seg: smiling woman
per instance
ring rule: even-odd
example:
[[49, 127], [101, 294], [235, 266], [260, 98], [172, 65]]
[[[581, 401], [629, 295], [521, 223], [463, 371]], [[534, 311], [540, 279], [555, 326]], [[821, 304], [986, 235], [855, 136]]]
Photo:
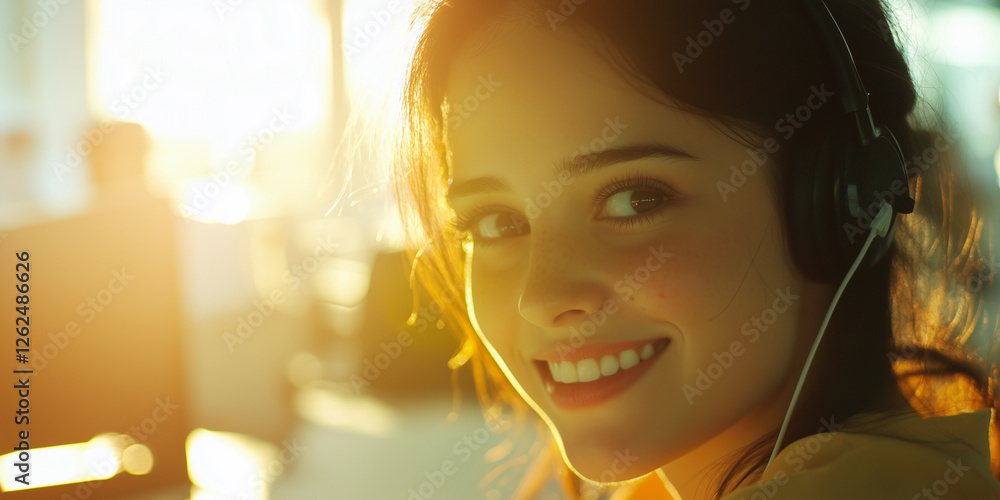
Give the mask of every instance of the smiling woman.
[[[628, 498], [911, 498], [948, 459], [974, 462], [975, 471], [949, 486], [952, 495], [1000, 496], [986, 447], [988, 412], [953, 417], [931, 416], [994, 406], [990, 365], [976, 357], [990, 351], [961, 350], [972, 334], [992, 342], [996, 328], [996, 297], [984, 288], [958, 288], [974, 275], [988, 245], [980, 243], [987, 201], [955, 198], [951, 179], [965, 175], [960, 166], [942, 161], [907, 177], [886, 167], [855, 171], [863, 161], [851, 151], [860, 127], [863, 140], [889, 147], [888, 133], [865, 137], [864, 123], [844, 116], [850, 99], [824, 41], [799, 1], [768, 2], [551, 1], [535, 0], [485, 2], [454, 0], [420, 9], [426, 25], [408, 80], [398, 155], [397, 191], [413, 244], [415, 274], [434, 296], [466, 298], [447, 312], [466, 336], [451, 365], [472, 364], [483, 404], [532, 410], [548, 429], [571, 475], [563, 474], [566, 495], [577, 496], [605, 490]], [[911, 128], [915, 91], [882, 9], [876, 0], [827, 1], [857, 59], [859, 76], [872, 96], [871, 117], [896, 133], [903, 158], [910, 158], [936, 137]], [[910, 188], [916, 193], [918, 219], [886, 219], [886, 244], [874, 245], [837, 303], [834, 296], [871, 228], [879, 200], [907, 214]], [[925, 377], [956, 373], [974, 404], [949, 408]], [[831, 304], [838, 305], [814, 360], [810, 350]], [[894, 462], [904, 473], [887, 478], [862, 467]], [[947, 331], [934, 331], [926, 304], [934, 304], [939, 317], [952, 318]], [[793, 414], [788, 410], [807, 359], [813, 360]], [[816, 191], [805, 190], [802, 178], [816, 171]], [[854, 173], [852, 188], [839, 181], [839, 168]], [[960, 251], [933, 238], [968, 242]], [[827, 200], [854, 208], [819, 210]], [[527, 483], [521, 492], [529, 499], [539, 489]], [[892, 185], [869, 197], [864, 189]]]

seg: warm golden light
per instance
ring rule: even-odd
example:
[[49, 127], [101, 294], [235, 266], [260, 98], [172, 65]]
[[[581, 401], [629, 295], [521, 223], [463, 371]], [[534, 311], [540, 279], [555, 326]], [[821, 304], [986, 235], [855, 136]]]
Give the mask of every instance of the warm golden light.
[[400, 425], [400, 416], [392, 408], [373, 398], [364, 396], [345, 395], [338, 392], [336, 388], [317, 380], [297, 392], [295, 399], [295, 407], [298, 414], [305, 419], [317, 424], [333, 428], [343, 429], [370, 436], [387, 437], [395, 433]]
[[[234, 497], [202, 489], [196, 486], [192, 486], [190, 500], [234, 500]], [[241, 499], [252, 500], [261, 500], [261, 497], [240, 497]]]
[[251, 210], [251, 199], [246, 189], [242, 186], [237, 184], [221, 187], [213, 180], [197, 181], [186, 193], [175, 207], [175, 211], [184, 218], [200, 222], [209, 223], [236, 224], [247, 219]]
[[140, 124], [153, 140], [144, 167], [147, 187], [157, 195], [172, 198], [179, 214], [190, 220], [234, 225], [250, 218], [265, 218], [296, 209], [305, 186], [330, 159], [320, 147], [326, 143], [332, 118], [331, 88], [335, 85], [330, 19], [326, 3], [313, 0], [256, 0], [252, 2], [205, 2], [201, 0], [177, 0], [166, 3], [147, 0], [97, 0], [88, 4], [93, 30], [89, 41], [88, 100], [97, 117]]
[[316, 355], [309, 352], [300, 352], [292, 357], [288, 363], [287, 372], [288, 377], [291, 382], [299, 388], [322, 377], [322, 362]]
[[318, 279], [316, 280], [317, 294], [324, 301], [344, 306], [353, 306], [359, 304], [365, 297], [369, 289], [371, 269], [367, 263], [349, 259], [336, 258], [323, 265], [318, 272]]
[[154, 464], [152, 452], [149, 447], [142, 444], [134, 444], [125, 449], [122, 454], [122, 464], [125, 471], [133, 475], [141, 475], [148, 474], [152, 469]]
[[145, 472], [129, 472], [135, 474], [148, 472], [152, 465], [152, 454], [148, 447], [133, 444], [131, 436], [114, 433], [107, 433], [96, 436], [88, 442], [32, 449], [27, 456], [18, 451], [0, 456], [0, 469], [5, 471], [18, 470], [18, 464], [30, 464], [30, 480], [28, 484], [17, 481], [17, 475], [7, 474], [0, 475], [0, 491], [14, 491], [82, 482], [96, 481], [110, 479], [122, 470], [124, 452], [137, 446], [145, 448], [149, 465]]
[[349, 0], [344, 3], [343, 46], [346, 78], [355, 103], [374, 115], [387, 111], [378, 106], [385, 103], [388, 96], [395, 92], [403, 76], [398, 70], [407, 66], [408, 49], [414, 42], [419, 30], [407, 30], [410, 16], [417, 4], [417, 0], [403, 0], [394, 2], [374, 4], [363, 0]]
[[[205, 2], [201, 0], [177, 0], [168, 2], [125, 0], [102, 0], [97, 3], [94, 69], [91, 75], [96, 108], [107, 114], [143, 124], [154, 136], [205, 137], [224, 144], [246, 128], [268, 118], [275, 106], [287, 106], [297, 118], [288, 128], [304, 129], [321, 121], [329, 100], [328, 91], [332, 77], [330, 65], [330, 27], [327, 19], [310, 0], [263, 0], [231, 6], [223, 2]], [[184, 26], [183, 37], [173, 30]]]
[[279, 449], [271, 444], [249, 436], [237, 433], [196, 429], [189, 434], [186, 443], [188, 473], [192, 482], [197, 488], [192, 490], [192, 500], [213, 499], [227, 499], [266, 500], [269, 495], [269, 483], [275, 478], [266, 473], [268, 465], [273, 463], [277, 460]]
[[112, 435], [103, 434], [94, 438], [86, 444], [84, 451], [85, 462], [90, 476], [96, 479], [107, 479], [114, 476], [121, 468], [121, 456], [122, 450]]

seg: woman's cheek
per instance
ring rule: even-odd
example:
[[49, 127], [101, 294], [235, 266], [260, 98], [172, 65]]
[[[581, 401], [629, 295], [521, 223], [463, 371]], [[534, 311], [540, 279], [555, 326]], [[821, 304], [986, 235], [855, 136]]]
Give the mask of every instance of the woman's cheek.
[[511, 280], [487, 266], [474, 264], [471, 271], [472, 313], [486, 341], [499, 351], [502, 356], [507, 356], [509, 347], [513, 342], [511, 332], [515, 331], [516, 326], [513, 322], [520, 317], [517, 313], [517, 296], [511, 288]]
[[670, 321], [681, 320], [677, 315], [681, 314], [691, 320], [710, 313], [713, 304], [717, 301], [715, 296], [719, 294], [721, 272], [726, 272], [725, 268], [712, 258], [707, 257], [705, 252], [698, 252], [664, 246], [663, 249], [670, 255], [660, 263], [655, 260], [642, 262], [644, 267], [631, 269], [630, 279], [623, 278], [616, 290], [626, 306], [651, 317], [660, 317]]

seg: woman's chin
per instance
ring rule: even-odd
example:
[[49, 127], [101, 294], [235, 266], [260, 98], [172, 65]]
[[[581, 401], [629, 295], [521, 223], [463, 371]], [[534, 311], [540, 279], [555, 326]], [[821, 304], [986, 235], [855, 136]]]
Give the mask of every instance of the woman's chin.
[[596, 449], [584, 446], [582, 450], [575, 450], [569, 447], [565, 453], [567, 464], [577, 475], [592, 482], [603, 483], [610, 483], [626, 481], [638, 478], [655, 470], [655, 466], [650, 466], [642, 461], [632, 448], [624, 447], [617, 450]]

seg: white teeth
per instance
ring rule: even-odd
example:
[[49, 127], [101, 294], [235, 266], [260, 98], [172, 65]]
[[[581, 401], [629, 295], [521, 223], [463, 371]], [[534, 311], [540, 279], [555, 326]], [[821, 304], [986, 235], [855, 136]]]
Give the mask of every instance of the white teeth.
[[649, 358], [654, 354], [654, 350], [651, 344], [646, 344], [643, 348], [640, 355], [641, 360], [645, 360]]
[[622, 370], [626, 370], [635, 366], [640, 362], [639, 356], [633, 348], [628, 350], [624, 351], [619, 355], [619, 363]]
[[626, 350], [616, 355], [604, 355], [598, 360], [594, 358], [583, 359], [576, 362], [566, 361], [559, 362], [553, 361], [547, 361], [553, 381], [565, 383], [589, 382], [613, 375], [621, 370], [627, 370], [652, 357], [656, 352], [652, 344], [648, 342], [638, 353], [635, 348]]
[[564, 383], [574, 383], [578, 381], [577, 371], [574, 362], [564, 361], [560, 365], [561, 381]]
[[601, 360], [601, 376], [607, 376], [612, 375], [619, 370], [619, 365], [618, 361], [616, 357], [611, 355], [605, 355]]
[[596, 361], [592, 358], [587, 358], [589, 359], [582, 360], [576, 363], [577, 367], [578, 382], [588, 382], [596, 380], [601, 377], [600, 369]]

